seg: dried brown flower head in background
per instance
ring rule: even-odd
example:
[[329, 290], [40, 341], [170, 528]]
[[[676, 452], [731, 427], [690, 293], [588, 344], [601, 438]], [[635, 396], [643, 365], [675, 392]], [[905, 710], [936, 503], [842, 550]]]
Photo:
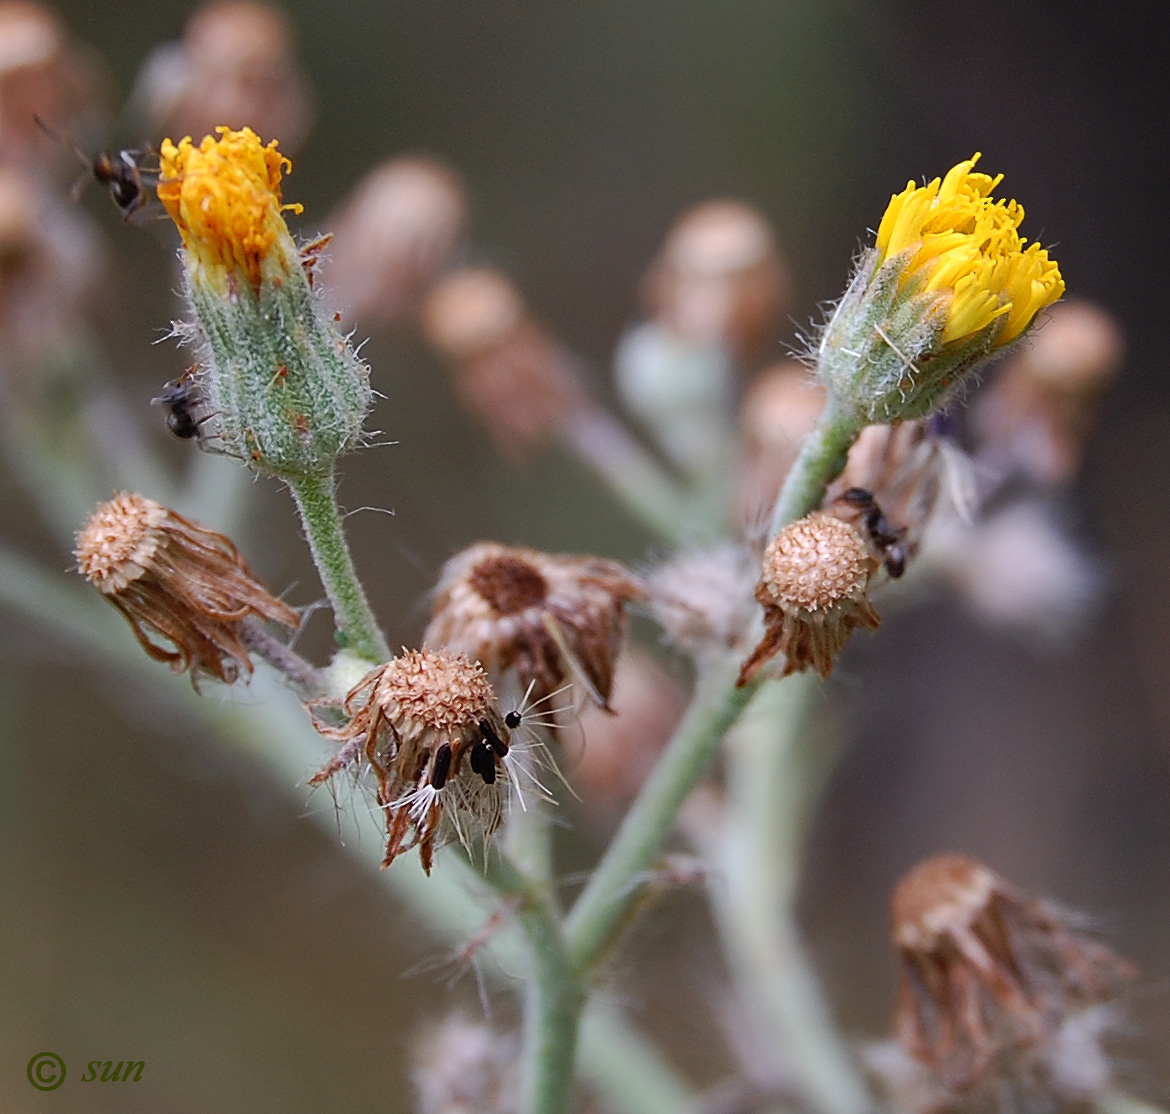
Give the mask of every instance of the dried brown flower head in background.
[[1039, 484], [1062, 485], [1075, 478], [1105, 393], [1118, 373], [1124, 353], [1124, 342], [1119, 324], [1109, 313], [1088, 301], [1070, 300], [1051, 307], [1028, 345], [1022, 347], [999, 370], [989, 390], [980, 394], [973, 409], [973, 425], [982, 442], [981, 455], [987, 458], [988, 465], [1004, 472], [1016, 469]]
[[681, 337], [698, 344], [718, 343], [737, 360], [749, 359], [765, 341], [772, 340], [789, 285], [788, 276], [779, 258], [769, 223], [756, 208], [736, 200], [714, 200], [690, 209], [677, 221], [643, 283], [643, 294], [654, 318]]
[[893, 935], [899, 958], [899, 984], [894, 1033], [907, 1054], [926, 1067], [946, 1092], [965, 1091], [987, 1082], [991, 1075], [1017, 1076], [1035, 1070], [1040, 1056], [1050, 1070], [1061, 1061], [1060, 1045], [1086, 1035], [1065, 1023], [1115, 998], [1134, 972], [1127, 962], [1072, 928], [1067, 917], [1048, 904], [1027, 896], [982, 864], [964, 856], [949, 854], [930, 858], [905, 875], [892, 897]]
[[482, 666], [461, 654], [426, 649], [406, 651], [367, 675], [347, 695], [341, 707], [350, 721], [339, 728], [317, 725], [322, 735], [343, 744], [338, 755], [309, 782], [320, 785], [364, 755], [376, 777], [378, 805], [385, 810], [387, 832], [386, 867], [403, 851], [417, 845], [424, 869], [430, 873], [435, 848], [456, 838], [467, 848], [491, 835], [502, 822], [511, 777], [504, 762], [511, 745], [510, 719], [500, 712], [494, 692]]
[[740, 687], [750, 681], [771, 658], [782, 652], [786, 659], [783, 675], [812, 668], [826, 678], [854, 628], [877, 630], [881, 619], [868, 598], [869, 581], [877, 565], [865, 541], [855, 528], [835, 516], [815, 511], [784, 528], [767, 546], [755, 598], [764, 608], [765, 635], [742, 666], [737, 683]]
[[515, 460], [535, 450], [587, 404], [564, 352], [531, 321], [519, 293], [503, 275], [489, 269], [467, 269], [452, 273], [436, 285], [423, 308], [423, 326], [429, 341], [453, 363], [457, 391], [465, 407], [483, 421], [501, 453]]
[[293, 29], [280, 9], [252, 0], [216, 0], [198, 9], [188, 22], [182, 41], [157, 48], [144, 65], [132, 98], [155, 132], [200, 137], [223, 125], [238, 129], [246, 125], [262, 136], [279, 136], [282, 151], [295, 151], [307, 133], [314, 113], [308, 82], [296, 60]]
[[570, 681], [580, 683], [595, 704], [608, 709], [615, 660], [624, 640], [626, 629], [625, 603], [643, 596], [643, 588], [621, 564], [593, 557], [555, 556], [533, 550], [483, 541], [461, 552], [446, 562], [438, 583], [431, 621], [424, 635], [424, 643], [471, 656], [496, 673], [513, 670], [524, 688], [532, 683], [534, 701], [548, 697]]
[[[144, 650], [155, 660], [167, 662], [176, 673], [189, 669], [193, 685], [203, 673], [229, 684], [237, 679], [241, 665], [249, 674], [254, 670], [248, 652], [246, 623], [255, 616], [295, 628], [300, 618], [295, 610], [271, 595], [257, 579], [230, 540], [138, 494], [121, 493], [97, 508], [77, 536], [75, 553], [80, 573], [125, 615]], [[154, 640], [159, 635], [169, 646]]]
[[321, 276], [329, 299], [344, 311], [367, 323], [400, 324], [418, 312], [425, 293], [447, 263], [458, 242], [465, 222], [467, 205], [463, 186], [453, 171], [435, 159], [403, 156], [383, 163], [367, 174], [333, 220], [334, 236], [328, 256], [322, 261]]

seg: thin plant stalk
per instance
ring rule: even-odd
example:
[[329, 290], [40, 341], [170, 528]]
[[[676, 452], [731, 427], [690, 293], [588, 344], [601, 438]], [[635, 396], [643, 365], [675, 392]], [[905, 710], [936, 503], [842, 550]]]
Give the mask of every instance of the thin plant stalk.
[[389, 648], [370, 607], [364, 588], [358, 578], [343, 528], [342, 517], [337, 503], [334, 475], [296, 477], [287, 482], [300, 514], [312, 555], [333, 611], [338, 632], [347, 650], [375, 664], [383, 663], [390, 658]]

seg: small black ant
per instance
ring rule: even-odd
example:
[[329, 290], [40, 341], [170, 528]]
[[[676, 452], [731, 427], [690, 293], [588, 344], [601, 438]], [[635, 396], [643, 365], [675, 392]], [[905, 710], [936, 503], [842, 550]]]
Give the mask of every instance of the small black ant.
[[[123, 149], [115, 153], [100, 151], [90, 157], [71, 141], [68, 143], [96, 181], [107, 188], [113, 200], [127, 221], [150, 200], [150, 194], [147, 186], [144, 182], [142, 160], [154, 152], [150, 149]], [[49, 137], [60, 143], [64, 141], [38, 117], [34, 115], [35, 122]], [[80, 194], [80, 189], [75, 187], [75, 194]]]
[[196, 417], [191, 411], [201, 401], [193, 389], [194, 385], [189, 372], [179, 378], [166, 384], [160, 396], [152, 399], [152, 403], [162, 406], [167, 409], [166, 424], [169, 431], [178, 438], [188, 440], [199, 436], [201, 422], [206, 419]]
[[892, 578], [899, 578], [904, 574], [908, 557], [906, 547], [901, 543], [907, 529], [893, 527], [878, 504], [872, 492], [865, 488], [853, 487], [842, 493], [838, 498], [864, 512], [863, 523], [871, 541], [882, 555], [884, 567]]

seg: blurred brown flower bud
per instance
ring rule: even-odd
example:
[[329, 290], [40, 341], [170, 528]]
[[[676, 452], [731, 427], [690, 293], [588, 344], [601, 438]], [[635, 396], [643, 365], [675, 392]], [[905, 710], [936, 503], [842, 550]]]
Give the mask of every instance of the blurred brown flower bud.
[[248, 126], [262, 136], [279, 136], [282, 151], [294, 151], [308, 132], [314, 111], [307, 79], [296, 61], [292, 28], [281, 10], [255, 0], [215, 0], [197, 10], [188, 22], [182, 41], [157, 48], [148, 58], [140, 74], [132, 101], [155, 132], [200, 137], [223, 125], [237, 129]]
[[750, 681], [770, 659], [782, 652], [786, 659], [783, 675], [812, 668], [826, 678], [854, 628], [876, 630], [881, 621], [868, 596], [869, 581], [877, 565], [858, 530], [832, 515], [816, 511], [783, 529], [767, 546], [755, 598], [764, 608], [765, 635], [742, 666], [737, 683], [740, 687]]
[[674, 646], [699, 659], [735, 646], [750, 628], [756, 613], [754, 591], [759, 575], [759, 564], [745, 546], [729, 543], [712, 549], [679, 553], [653, 570], [647, 579], [648, 602], [652, 614]]
[[470, 848], [473, 842], [489, 838], [502, 822], [512, 779], [508, 764], [513, 716], [504, 717], [482, 666], [464, 656], [439, 650], [404, 650], [403, 654], [372, 671], [348, 693], [341, 707], [349, 721], [340, 727], [317, 723], [321, 735], [342, 744], [337, 756], [309, 781], [319, 786], [342, 770], [367, 761], [376, 778], [378, 806], [385, 811], [388, 841], [383, 867], [388, 866], [399, 854], [417, 845], [425, 872], [430, 873], [435, 848], [456, 839]]
[[465, 269], [447, 276], [434, 287], [423, 309], [423, 326], [429, 341], [454, 364], [457, 391], [467, 409], [481, 418], [502, 453], [516, 460], [535, 449], [587, 403], [562, 350], [530, 320], [520, 295], [504, 276], [489, 269]]
[[775, 332], [777, 318], [787, 295], [789, 280], [777, 252], [771, 228], [762, 214], [750, 205], [734, 200], [714, 200], [689, 209], [675, 224], [645, 278], [642, 292], [653, 316], [683, 339], [696, 344], [719, 344], [739, 362], [750, 358]]
[[417, 1092], [417, 1114], [510, 1114], [517, 1109], [519, 1084], [519, 1046], [514, 1037], [498, 1034], [487, 1027], [459, 1017], [453, 1017], [430, 1029], [415, 1044], [412, 1077]]
[[[1019, 1079], [1047, 1072], [1059, 1084], [1054, 1068], [1068, 1059], [1069, 1046], [1088, 1035], [1095, 1025], [1068, 1028], [1067, 1022], [1115, 998], [1134, 973], [1130, 964], [1074, 929], [1067, 915], [1025, 894], [979, 862], [961, 855], [939, 855], [920, 864], [902, 879], [892, 897], [893, 935], [899, 958], [899, 989], [894, 1031], [905, 1052], [927, 1070], [942, 1090], [953, 1094], [971, 1091], [1001, 1079]], [[1066, 1063], [1064, 1084], [1073, 1088]]]
[[445, 564], [436, 591], [431, 621], [424, 635], [424, 643], [469, 655], [494, 672], [514, 671], [522, 688], [533, 685], [532, 699], [546, 699], [570, 681], [580, 684], [595, 704], [608, 709], [615, 661], [623, 645], [627, 623], [624, 604], [643, 595], [643, 587], [619, 563], [586, 556], [556, 556], [529, 549], [482, 541], [454, 556]]
[[300, 617], [291, 607], [272, 596], [256, 578], [230, 540], [138, 494], [121, 493], [97, 508], [78, 534], [75, 553], [80, 573], [126, 617], [144, 650], [155, 660], [167, 662], [176, 673], [189, 669], [193, 685], [203, 673], [229, 684], [236, 680], [241, 666], [251, 674], [247, 625], [253, 615], [294, 628]]
[[813, 379], [804, 365], [794, 360], [786, 360], [759, 373], [750, 384], [741, 405], [740, 424], [744, 456], [738, 497], [740, 522], [748, 529], [767, 522], [779, 491], [799, 452], [803, 439], [814, 428], [825, 403], [825, 390]]
[[367, 174], [332, 222], [334, 233], [328, 255], [321, 261], [320, 272], [329, 300], [364, 323], [400, 324], [419, 311], [423, 296], [448, 261], [460, 237], [466, 218], [466, 200], [462, 184], [451, 170], [436, 160], [421, 157], [403, 157], [384, 162]]
[[105, 117], [106, 84], [104, 72], [91, 53], [70, 42], [65, 29], [51, 10], [29, 0], [5, 0], [0, 3], [0, 151], [6, 161], [54, 162], [77, 169], [76, 158], [66, 145], [53, 145], [36, 123], [38, 117], [64, 136], [92, 131]]
[[579, 718], [584, 740], [580, 756], [573, 769], [573, 783], [586, 799], [591, 816], [597, 809], [609, 819], [620, 814], [638, 793], [686, 708], [686, 692], [650, 655], [632, 648], [618, 660], [614, 678], [610, 716], [597, 707], [586, 707]]
[[990, 389], [977, 398], [973, 413], [973, 426], [982, 443], [980, 456], [988, 455], [1000, 471], [1018, 470], [1037, 483], [1055, 486], [1069, 482], [1075, 477], [1104, 394], [1119, 370], [1125, 349], [1119, 324], [1106, 311], [1088, 301], [1068, 300], [1051, 307], [1028, 345], [1021, 346], [999, 371]]

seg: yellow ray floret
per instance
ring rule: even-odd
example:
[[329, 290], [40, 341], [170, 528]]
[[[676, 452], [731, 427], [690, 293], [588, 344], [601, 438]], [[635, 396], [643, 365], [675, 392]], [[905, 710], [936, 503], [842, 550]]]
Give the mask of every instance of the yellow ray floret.
[[942, 294], [948, 299], [943, 343], [967, 338], [1004, 318], [993, 345], [997, 348], [1019, 337], [1040, 310], [1061, 298], [1065, 287], [1056, 262], [1035, 243], [1026, 248], [1017, 231], [1025, 212], [1016, 201], [993, 200], [990, 195], [1003, 178], [972, 172], [979, 155], [973, 157], [956, 165], [943, 177], [919, 188], [910, 181], [904, 191], [892, 197], [876, 234], [879, 264], [905, 253], [907, 261], [902, 283], [917, 282], [924, 293]]
[[277, 151], [277, 140], [264, 145], [250, 127], [237, 131], [222, 126], [217, 128], [218, 138], [208, 135], [196, 147], [188, 136], [176, 144], [165, 138], [160, 149], [160, 180], [156, 192], [180, 231], [186, 247], [214, 275], [238, 269], [246, 274], [255, 287], [261, 283], [261, 266], [276, 244], [292, 244], [281, 212], [286, 210], [301, 211], [301, 205], [282, 205], [280, 183], [293, 164]]

